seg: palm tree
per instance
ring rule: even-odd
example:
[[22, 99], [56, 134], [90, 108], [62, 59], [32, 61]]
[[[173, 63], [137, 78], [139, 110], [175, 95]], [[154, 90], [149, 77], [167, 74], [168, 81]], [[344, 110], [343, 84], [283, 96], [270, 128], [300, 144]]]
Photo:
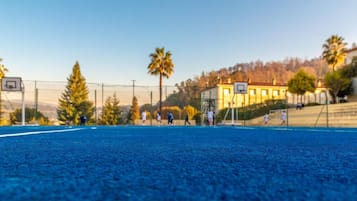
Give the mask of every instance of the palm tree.
[[168, 78], [170, 77], [174, 70], [174, 65], [170, 55], [172, 55], [169, 51], [165, 52], [164, 46], [163, 48], [157, 48], [155, 49], [155, 53], [151, 53], [150, 55], [151, 59], [151, 63], [148, 66], [148, 73], [152, 75], [159, 75], [159, 93], [160, 97], [159, 106], [159, 110], [161, 113], [162, 109], [162, 81], [163, 77]]
[[344, 63], [344, 60], [346, 56], [346, 47], [347, 43], [345, 42], [343, 37], [336, 35], [332, 35], [331, 37], [326, 40], [325, 44], [323, 44], [323, 52], [322, 56], [327, 63], [332, 69], [333, 71], [337, 70], [335, 68], [340, 65]]

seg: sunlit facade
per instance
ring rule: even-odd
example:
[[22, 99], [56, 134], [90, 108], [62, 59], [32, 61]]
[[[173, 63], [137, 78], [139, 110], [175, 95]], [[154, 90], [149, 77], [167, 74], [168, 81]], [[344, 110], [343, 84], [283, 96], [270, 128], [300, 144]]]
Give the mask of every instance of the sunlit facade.
[[346, 51], [346, 53], [345, 64], [349, 64], [351, 63], [353, 58], [356, 57], [357, 57], [357, 47], [354, 47]]
[[223, 84], [219, 84], [212, 88], [209, 88], [201, 92], [201, 109], [204, 113], [210, 110], [217, 112], [222, 109], [226, 108], [235, 107], [241, 107], [254, 104], [259, 104], [264, 103], [268, 100], [281, 100], [288, 101], [289, 104], [295, 104], [300, 102], [300, 98], [302, 99], [302, 103], [317, 103], [324, 104], [326, 101], [326, 97], [325, 88], [321, 87], [320, 81], [314, 93], [308, 92], [302, 97], [298, 96], [287, 91], [288, 88], [286, 84], [279, 84], [274, 81], [271, 83], [248, 83], [247, 94], [234, 94], [234, 85], [231, 83]]

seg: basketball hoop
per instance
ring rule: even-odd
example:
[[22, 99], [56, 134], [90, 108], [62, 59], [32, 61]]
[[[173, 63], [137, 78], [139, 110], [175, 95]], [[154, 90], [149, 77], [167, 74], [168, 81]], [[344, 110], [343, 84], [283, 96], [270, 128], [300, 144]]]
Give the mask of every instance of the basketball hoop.
[[4, 77], [0, 80], [2, 81], [1, 86], [1, 91], [14, 92], [21, 92], [22, 94], [22, 124], [24, 127], [25, 123], [25, 99], [24, 101], [25, 88], [21, 78], [19, 77]]
[[16, 92], [17, 91], [22, 91], [22, 81], [20, 77], [3, 77], [2, 80], [1, 90], [4, 91]]
[[235, 82], [234, 85], [234, 93], [237, 94], [247, 94], [247, 90], [248, 84], [245, 82]]

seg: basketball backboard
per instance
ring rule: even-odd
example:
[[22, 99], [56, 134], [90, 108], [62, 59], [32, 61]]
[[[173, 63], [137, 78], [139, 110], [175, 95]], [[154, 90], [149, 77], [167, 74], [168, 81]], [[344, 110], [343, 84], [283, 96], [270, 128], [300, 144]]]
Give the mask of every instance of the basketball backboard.
[[245, 82], [235, 82], [234, 85], [234, 93], [237, 94], [247, 94], [247, 90], [248, 84]]
[[21, 87], [22, 82], [20, 77], [3, 77], [2, 80], [1, 90], [4, 91], [22, 91], [22, 85]]

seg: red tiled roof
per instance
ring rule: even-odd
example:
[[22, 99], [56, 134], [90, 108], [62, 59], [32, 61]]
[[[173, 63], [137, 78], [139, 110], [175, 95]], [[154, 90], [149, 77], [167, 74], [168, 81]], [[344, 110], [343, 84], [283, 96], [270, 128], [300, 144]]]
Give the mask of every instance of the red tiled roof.
[[[287, 87], [287, 83], [281, 83], [277, 82], [274, 86], [273, 83], [269, 82], [251, 82], [247, 84], [249, 85], [247, 86], [251, 85], [249, 86], [267, 86], [271, 87], [276, 86], [280, 86], [280, 87], [282, 86]], [[232, 85], [235, 83], [223, 83], [220, 85]], [[323, 81], [321, 84], [321, 87], [325, 87]], [[215, 88], [215, 85], [214, 87], [211, 87], [208, 89]], [[317, 82], [316, 85], [316, 87], [319, 88], [321, 88], [317, 86]]]
[[[248, 85], [261, 86], [287, 86], [287, 83], [282, 83], [276, 82], [275, 85], [271, 82], [248, 82]], [[235, 83], [222, 83], [222, 85], [232, 85]]]
[[279, 83], [277, 82], [274, 84], [270, 82], [271, 83], [267, 82], [252, 82], [248, 83], [248, 85], [252, 85], [267, 86], [287, 86], [287, 84], [285, 83]]

